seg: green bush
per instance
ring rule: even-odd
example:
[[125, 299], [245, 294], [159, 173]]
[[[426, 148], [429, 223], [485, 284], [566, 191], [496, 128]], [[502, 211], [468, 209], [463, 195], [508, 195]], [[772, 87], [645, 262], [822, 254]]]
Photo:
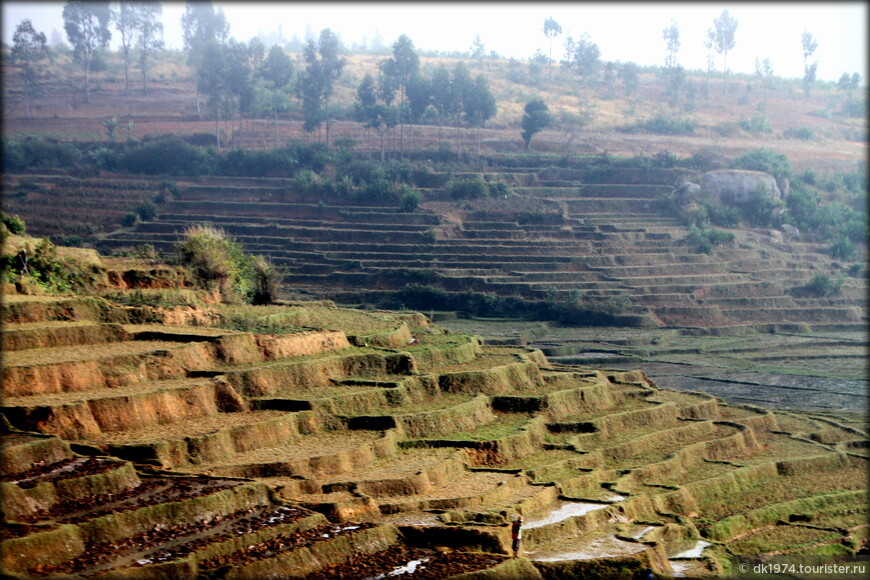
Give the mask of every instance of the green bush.
[[279, 294], [281, 275], [278, 270], [269, 259], [261, 256], [254, 256], [250, 263], [252, 275], [252, 286], [249, 297], [249, 301], [253, 304], [258, 305], [274, 303], [278, 300]]
[[254, 294], [253, 277], [253, 259], [243, 251], [239, 245], [228, 237], [223, 230], [208, 226], [193, 226], [186, 229], [184, 241], [175, 246], [181, 263], [190, 270], [199, 286], [207, 290], [217, 292], [225, 303], [239, 303]]
[[153, 202], [147, 201], [136, 208], [135, 213], [139, 217], [141, 221], [146, 221], [153, 220], [157, 216], [158, 210], [157, 206]]
[[44, 238], [32, 249], [28, 246], [16, 255], [3, 257], [0, 267], [4, 279], [10, 279], [14, 275], [22, 276], [24, 280], [38, 285], [50, 292], [65, 293], [92, 289], [97, 280], [98, 267], [69, 259], [62, 259], [58, 257], [56, 247], [48, 238]]
[[176, 136], [164, 136], [130, 147], [121, 157], [120, 163], [129, 173], [134, 173], [154, 175], [209, 175], [214, 174], [218, 164], [218, 158], [216, 152], [212, 149], [204, 149], [190, 144]]
[[658, 114], [652, 118], [638, 121], [631, 125], [620, 128], [621, 131], [631, 133], [648, 133], [666, 135], [686, 135], [694, 133], [695, 125], [695, 121], [683, 117], [666, 114]]
[[748, 119], [741, 119], [738, 123], [741, 129], [742, 129], [753, 134], [766, 133], [772, 133], [773, 131], [768, 119], [766, 116], [755, 116]]
[[702, 253], [711, 253], [715, 246], [721, 245], [733, 242], [736, 236], [731, 232], [711, 228], [705, 225], [700, 227], [693, 225], [689, 227], [689, 234], [684, 240], [685, 243], [693, 247], [698, 251]]
[[404, 192], [402, 195], [400, 202], [402, 211], [408, 212], [412, 212], [417, 209], [423, 198], [419, 191], [413, 189], [409, 186], [403, 184], [401, 188]]
[[462, 199], [477, 199], [488, 195], [488, 187], [481, 175], [473, 179], [459, 179], [452, 182], [449, 189], [451, 198], [455, 200]]
[[16, 215], [9, 215], [5, 213], [2, 213], [2, 222], [10, 234], [21, 235], [26, 233], [26, 225], [23, 219]]
[[791, 139], [812, 140], [814, 139], [814, 135], [811, 129], [804, 127], [799, 128], [788, 128], [785, 130], [783, 132], [784, 137]]
[[139, 222], [139, 215], [135, 212], [126, 212], [121, 222], [123, 227], [131, 227], [135, 225]]
[[777, 180], [790, 177], [792, 172], [790, 163], [785, 155], [773, 151], [765, 148], [761, 148], [749, 151], [735, 158], [731, 164], [731, 168], [760, 171], [766, 172], [774, 176]]
[[855, 244], [849, 239], [844, 237], [836, 241], [830, 246], [829, 250], [832, 257], [844, 261], [848, 261], [855, 257], [857, 250]]
[[821, 273], [817, 273], [812, 279], [805, 288], [816, 296], [823, 297], [835, 296], [841, 294], [844, 282], [842, 278], [833, 281], [828, 275]]

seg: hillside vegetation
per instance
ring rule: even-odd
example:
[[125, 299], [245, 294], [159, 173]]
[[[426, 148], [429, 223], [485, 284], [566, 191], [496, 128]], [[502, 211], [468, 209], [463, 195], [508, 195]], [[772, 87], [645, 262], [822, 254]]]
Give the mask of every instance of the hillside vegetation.
[[[214, 289], [196, 268], [166, 265], [153, 258], [115, 258], [56, 249], [65, 271], [88, 271], [87, 295], [45, 293], [44, 285], [64, 279], [56, 268], [43, 280], [40, 266], [3, 289], [3, 534], [0, 552], [4, 571], [29, 578], [103, 575], [130, 577], [225, 578], [294, 574], [305, 578], [367, 578], [415, 565], [421, 578], [553, 578], [582, 574], [623, 579], [651, 566], [658, 575], [717, 576], [730, 573], [735, 557], [766, 554], [851, 555], [867, 550], [866, 419], [852, 413], [777, 411], [655, 385], [644, 373], [553, 363], [537, 349], [490, 345], [474, 335], [444, 331], [420, 313], [348, 310], [326, 302], [281, 303], [261, 306], [216, 304]], [[510, 558], [510, 521], [519, 514], [526, 519], [520, 558]], [[19, 235], [9, 245], [33, 243]], [[188, 305], [172, 306], [185, 293]]]

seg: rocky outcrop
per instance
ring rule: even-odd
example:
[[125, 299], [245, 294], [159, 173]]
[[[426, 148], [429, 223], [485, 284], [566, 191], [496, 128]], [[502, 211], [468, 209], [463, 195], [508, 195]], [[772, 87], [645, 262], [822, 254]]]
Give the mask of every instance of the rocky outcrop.
[[733, 169], [706, 172], [702, 177], [701, 189], [708, 191], [717, 201], [725, 205], [736, 205], [743, 204], [749, 201], [756, 195], [760, 194], [775, 202], [782, 200], [783, 195], [774, 177], [765, 172]]

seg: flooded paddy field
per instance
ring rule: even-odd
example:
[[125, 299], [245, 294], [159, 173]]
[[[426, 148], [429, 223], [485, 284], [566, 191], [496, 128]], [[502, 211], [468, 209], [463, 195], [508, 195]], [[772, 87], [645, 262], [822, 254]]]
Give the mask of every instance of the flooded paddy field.
[[749, 327], [702, 330], [689, 329], [582, 327], [561, 327], [551, 323], [510, 320], [457, 319], [438, 323], [453, 330], [478, 334], [489, 342], [505, 344], [522, 344], [542, 350], [552, 363], [578, 365], [603, 370], [641, 370], [660, 387], [707, 393], [731, 403], [759, 405], [763, 407], [806, 411], [867, 414], [870, 383], [868, 336], [866, 331], [827, 329], [815, 331], [774, 333]]

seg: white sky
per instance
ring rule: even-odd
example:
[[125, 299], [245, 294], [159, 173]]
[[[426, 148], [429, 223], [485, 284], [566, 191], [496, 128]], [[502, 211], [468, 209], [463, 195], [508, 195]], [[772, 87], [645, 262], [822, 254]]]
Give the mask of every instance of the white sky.
[[[803, 77], [801, 34], [806, 29], [819, 43], [813, 59], [818, 61], [817, 78], [836, 81], [843, 72], [858, 73], [867, 81], [867, 33], [868, 7], [866, 2], [731, 2], [491, 2], [233, 2], [214, 1], [215, 6], [223, 9], [230, 23], [230, 35], [239, 40], [248, 40], [254, 36], [277, 32], [280, 24], [284, 39], [305, 38], [308, 33], [318, 34], [323, 28], [331, 28], [347, 46], [368, 41], [379, 35], [385, 45], [390, 45], [402, 34], [406, 34], [420, 50], [467, 51], [478, 34], [486, 50], [525, 61], [538, 50], [548, 55], [548, 40], [542, 30], [545, 18], [554, 18], [564, 31], [553, 40], [553, 58], [560, 61], [564, 56], [564, 41], [569, 35], [576, 39], [586, 32], [599, 47], [602, 59], [649, 65], [663, 65], [666, 50], [661, 31], [674, 19], [680, 30], [679, 63], [688, 69], [706, 69], [706, 50], [703, 45], [707, 31], [725, 7], [738, 22], [735, 47], [728, 55], [728, 68], [735, 72], [754, 73], [756, 57], [770, 59], [776, 76]], [[2, 40], [9, 45], [15, 28], [24, 18], [31, 18], [36, 29], [50, 37], [54, 29], [64, 37], [61, 2], [2, 2]], [[182, 42], [180, 21], [185, 2], [162, 2], [166, 45], [180, 49]], [[717, 55], [715, 67], [721, 69], [721, 56]]]

